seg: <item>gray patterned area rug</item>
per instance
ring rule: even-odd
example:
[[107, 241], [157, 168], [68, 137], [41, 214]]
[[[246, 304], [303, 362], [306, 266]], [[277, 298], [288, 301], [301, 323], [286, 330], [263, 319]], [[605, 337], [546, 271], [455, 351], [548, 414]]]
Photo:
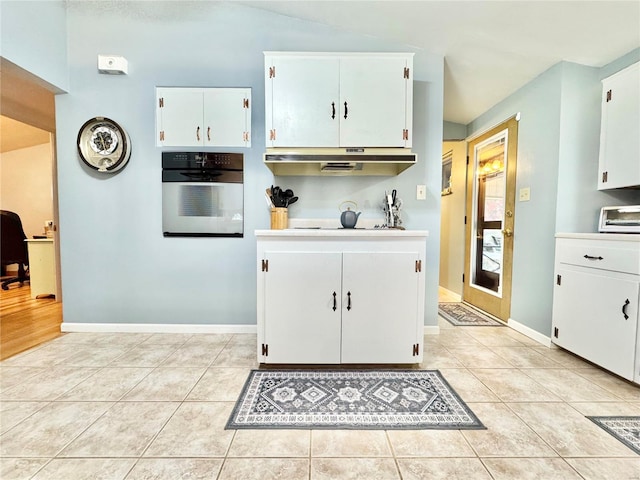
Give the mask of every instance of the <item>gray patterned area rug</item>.
[[586, 416], [592, 421], [635, 452], [640, 455], [640, 416]]
[[483, 425], [437, 370], [317, 370], [252, 370], [227, 424], [225, 429], [450, 429], [485, 429]]
[[446, 303], [438, 303], [438, 311], [440, 316], [441, 316], [450, 323], [456, 326], [504, 326], [504, 323], [494, 319], [478, 310], [463, 303], [456, 302]]

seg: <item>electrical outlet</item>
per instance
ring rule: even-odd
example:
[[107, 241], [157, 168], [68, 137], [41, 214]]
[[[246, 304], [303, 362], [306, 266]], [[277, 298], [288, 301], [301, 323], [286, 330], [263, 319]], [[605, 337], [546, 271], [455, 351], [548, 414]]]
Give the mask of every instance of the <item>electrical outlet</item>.
[[426, 198], [426, 185], [417, 185], [417, 191], [416, 196], [417, 200], [425, 200]]
[[526, 188], [521, 188], [519, 191], [519, 200], [520, 202], [529, 201], [530, 199], [530, 187], [524, 187]]

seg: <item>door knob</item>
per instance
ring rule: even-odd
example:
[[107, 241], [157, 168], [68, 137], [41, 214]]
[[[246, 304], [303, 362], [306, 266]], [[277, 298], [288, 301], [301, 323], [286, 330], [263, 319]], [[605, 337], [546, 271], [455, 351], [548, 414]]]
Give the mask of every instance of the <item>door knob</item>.
[[513, 235], [513, 231], [511, 229], [507, 228], [507, 229], [502, 230], [502, 234], [506, 237], [512, 237]]

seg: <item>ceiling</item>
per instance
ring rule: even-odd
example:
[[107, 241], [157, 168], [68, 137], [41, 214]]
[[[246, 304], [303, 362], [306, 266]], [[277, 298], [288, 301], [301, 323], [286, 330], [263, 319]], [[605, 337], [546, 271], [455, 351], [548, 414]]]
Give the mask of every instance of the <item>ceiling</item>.
[[0, 153], [26, 148], [50, 142], [50, 133], [46, 131], [10, 118], [0, 114]]
[[243, 1], [239, 3], [292, 17], [320, 23], [355, 33], [373, 36], [416, 47], [445, 56], [444, 101], [444, 120], [466, 125], [553, 65], [563, 60], [599, 68], [640, 46], [640, 1], [556, 1], [408, 1], [398, 0], [376, 1], [339, 1], [323, 0], [278, 1], [264, 0], [260, 1]]

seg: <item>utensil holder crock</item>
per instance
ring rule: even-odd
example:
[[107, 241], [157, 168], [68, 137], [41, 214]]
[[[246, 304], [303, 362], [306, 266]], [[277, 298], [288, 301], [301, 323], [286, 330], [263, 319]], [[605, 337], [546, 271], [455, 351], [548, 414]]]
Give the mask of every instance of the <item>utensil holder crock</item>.
[[277, 229], [275, 230], [283, 229], [287, 229], [288, 223], [288, 209], [285, 207], [275, 207], [271, 209], [271, 229]]

